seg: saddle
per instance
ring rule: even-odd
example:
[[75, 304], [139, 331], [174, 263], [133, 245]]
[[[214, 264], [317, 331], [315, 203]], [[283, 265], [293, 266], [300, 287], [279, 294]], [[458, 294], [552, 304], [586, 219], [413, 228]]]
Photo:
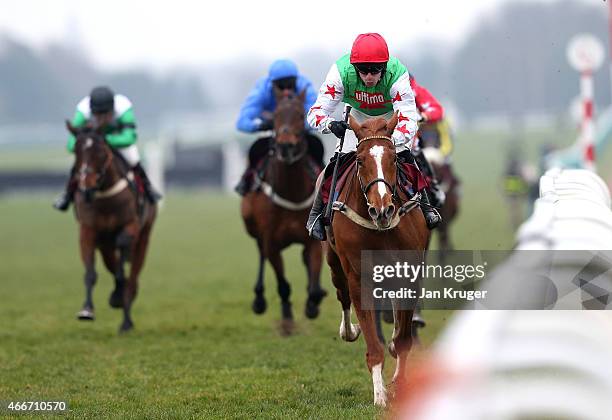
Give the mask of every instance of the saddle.
[[145, 215], [145, 207], [146, 201], [144, 183], [140, 177], [130, 166], [121, 154], [115, 148], [111, 148], [113, 154], [119, 165], [121, 176], [126, 179], [131, 190], [135, 196], [137, 201], [137, 211], [140, 220], [143, 220]]
[[[429, 186], [429, 182], [420, 170], [412, 163], [405, 160], [400, 157], [398, 160], [398, 175], [397, 184], [405, 193], [408, 197], [412, 197], [419, 191]], [[338, 198], [347, 181], [355, 170], [356, 152], [350, 152], [345, 154], [340, 155], [338, 174], [335, 191], [332, 197], [334, 201]], [[330, 192], [334, 165], [335, 161], [332, 159], [326, 169], [324, 176], [321, 193], [324, 203], [328, 203], [330, 198]]]

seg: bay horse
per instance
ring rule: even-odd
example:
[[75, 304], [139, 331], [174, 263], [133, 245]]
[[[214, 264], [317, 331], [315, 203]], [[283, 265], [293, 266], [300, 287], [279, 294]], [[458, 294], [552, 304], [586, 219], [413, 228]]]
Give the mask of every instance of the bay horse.
[[[398, 166], [395, 146], [391, 137], [398, 120], [397, 113], [388, 122], [383, 118], [368, 119], [361, 125], [351, 116], [348, 123], [358, 139], [355, 163], [334, 205], [335, 215], [327, 229], [328, 239], [325, 245], [327, 261], [331, 269], [332, 281], [337, 290], [337, 297], [342, 307], [342, 318], [339, 332], [342, 339], [351, 342], [356, 340], [363, 330], [367, 348], [366, 363], [372, 377], [374, 393], [374, 405], [385, 406], [387, 402], [387, 395], [382, 375], [385, 353], [383, 345], [378, 337], [375, 322], [375, 309], [362, 309], [361, 280], [361, 250], [415, 250], [424, 254], [429, 240], [430, 233], [421, 210], [398, 185]], [[394, 328], [392, 340], [389, 344], [389, 351], [397, 360], [393, 381], [397, 383], [403, 379], [406, 368], [406, 359], [413, 342], [412, 321], [414, 309], [402, 309], [393, 303]], [[354, 305], [359, 324], [351, 324], [350, 305]]]
[[[76, 137], [75, 150], [75, 176], [78, 187], [75, 197], [75, 214], [79, 224], [79, 239], [81, 258], [85, 268], [84, 280], [86, 291], [85, 301], [77, 316], [81, 320], [94, 320], [93, 289], [97, 279], [95, 267], [95, 250], [99, 250], [108, 271], [114, 276], [115, 288], [109, 299], [110, 307], [123, 309], [123, 319], [119, 330], [121, 334], [132, 329], [131, 308], [138, 290], [138, 276], [143, 266], [151, 231], [156, 217], [157, 207], [141, 197], [130, 186], [128, 178], [131, 174], [125, 165], [106, 142], [102, 129], [76, 128], [66, 121], [67, 129]], [[129, 278], [125, 274], [125, 264], [130, 261]]]
[[419, 126], [420, 146], [423, 150], [423, 154], [429, 163], [439, 183], [439, 187], [445, 194], [446, 198], [443, 205], [439, 210], [442, 220], [436, 229], [438, 236], [438, 247], [440, 251], [441, 261], [443, 264], [446, 251], [450, 251], [454, 249], [450, 235], [450, 225], [458, 215], [460, 206], [460, 181], [456, 176], [450, 163], [446, 161], [444, 156], [440, 149], [440, 135], [435, 124], [426, 123]]
[[320, 287], [320, 273], [322, 261], [321, 244], [309, 236], [305, 226], [311, 206], [315, 196], [315, 181], [321, 169], [309, 156], [307, 135], [304, 124], [304, 108], [305, 90], [298, 94], [285, 94], [275, 88], [277, 107], [273, 115], [274, 135], [271, 148], [261, 176], [256, 179], [259, 188], [246, 194], [241, 201], [241, 214], [248, 234], [256, 240], [259, 256], [259, 267], [254, 291], [256, 295], [251, 307], [256, 314], [263, 314], [267, 307], [264, 291], [264, 267], [266, 259], [270, 262], [275, 272], [277, 283], [277, 291], [281, 299], [281, 334], [290, 335], [294, 329], [293, 314], [290, 299], [291, 287], [284, 274], [284, 267], [281, 251], [291, 244], [299, 243], [304, 245], [302, 258], [306, 268], [308, 279], [305, 315], [312, 320], [319, 315], [319, 305], [327, 292]]

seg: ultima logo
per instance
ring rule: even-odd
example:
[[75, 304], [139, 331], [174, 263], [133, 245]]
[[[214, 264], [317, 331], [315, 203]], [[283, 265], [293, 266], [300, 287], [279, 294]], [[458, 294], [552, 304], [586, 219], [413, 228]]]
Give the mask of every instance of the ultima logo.
[[385, 103], [392, 101], [388, 100], [385, 100], [383, 94], [379, 93], [370, 93], [362, 91], [355, 91], [355, 100], [360, 103], [360, 108], [370, 109], [379, 108], [383, 108]]

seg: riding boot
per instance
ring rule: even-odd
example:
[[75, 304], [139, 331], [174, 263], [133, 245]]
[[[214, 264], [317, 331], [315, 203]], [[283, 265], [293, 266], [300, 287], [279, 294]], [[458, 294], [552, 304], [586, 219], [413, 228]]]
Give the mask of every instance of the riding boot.
[[445, 199], [445, 195], [444, 191], [440, 188], [438, 179], [434, 170], [430, 163], [427, 160], [421, 148], [416, 150], [414, 155], [419, 167], [429, 180], [430, 184], [429, 192], [432, 199], [433, 203], [436, 207], [441, 208], [444, 203]]
[[428, 196], [427, 189], [422, 189], [421, 201], [420, 206], [425, 218], [427, 226], [431, 230], [438, 226], [442, 219], [436, 208], [432, 206]]
[[234, 189], [240, 196], [244, 196], [250, 191], [252, 182], [253, 175], [253, 171], [249, 166], [243, 174], [239, 182]]
[[135, 170], [140, 177], [143, 184], [145, 195], [151, 204], [154, 204], [162, 198], [162, 195], [155, 190], [150, 181], [143, 167], [138, 163], [131, 169]]
[[75, 166], [73, 165], [70, 171], [69, 179], [66, 185], [65, 190], [55, 201], [53, 204], [54, 208], [60, 211], [66, 211], [69, 207], [74, 198], [74, 195], [78, 185], [77, 181], [75, 178]]
[[317, 190], [316, 196], [311, 209], [306, 226], [310, 236], [315, 239], [321, 241], [326, 240], [326, 234], [324, 225], [323, 220], [323, 216], [325, 207], [323, 199], [321, 192], [322, 189], [320, 185]]

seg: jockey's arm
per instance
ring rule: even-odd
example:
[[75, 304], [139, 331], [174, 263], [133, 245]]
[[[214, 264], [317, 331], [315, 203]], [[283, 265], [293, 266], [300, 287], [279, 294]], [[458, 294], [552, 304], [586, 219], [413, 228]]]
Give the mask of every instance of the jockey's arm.
[[340, 75], [336, 64], [334, 63], [328, 73], [325, 80], [321, 86], [316, 101], [307, 113], [307, 119], [309, 126], [323, 134], [328, 134], [331, 132], [328, 126], [334, 120], [332, 116], [338, 105], [343, 100], [344, 89]]
[[261, 79], [257, 84], [254, 89], [250, 92], [240, 110], [240, 114], [236, 123], [236, 128], [240, 131], [248, 133], [253, 133], [257, 131], [262, 121], [263, 105], [263, 91], [265, 87], [265, 79]]
[[[71, 123], [72, 126], [76, 128], [81, 128], [87, 124], [87, 119], [83, 113], [77, 109]], [[68, 138], [67, 145], [67, 149], [70, 153], [74, 153], [74, 149], [76, 142], [76, 138], [74, 135], [70, 134]]]
[[400, 99], [393, 102], [393, 110], [398, 113], [398, 122], [392, 136], [394, 142], [396, 147], [412, 149], [418, 126], [417, 125], [418, 116], [414, 92], [411, 87], [408, 73], [404, 73], [390, 88], [390, 97], [395, 98], [399, 96]]
[[114, 148], [120, 148], [129, 146], [135, 144], [137, 140], [137, 136], [135, 127], [136, 123], [132, 107], [130, 108], [117, 119], [118, 126], [116, 130], [106, 134], [106, 140], [109, 145]]
[[418, 110], [424, 120], [431, 123], [435, 123], [441, 120], [444, 116], [444, 109], [438, 100], [425, 88], [417, 83], [416, 80], [412, 79], [411, 86], [415, 94], [416, 104]]

